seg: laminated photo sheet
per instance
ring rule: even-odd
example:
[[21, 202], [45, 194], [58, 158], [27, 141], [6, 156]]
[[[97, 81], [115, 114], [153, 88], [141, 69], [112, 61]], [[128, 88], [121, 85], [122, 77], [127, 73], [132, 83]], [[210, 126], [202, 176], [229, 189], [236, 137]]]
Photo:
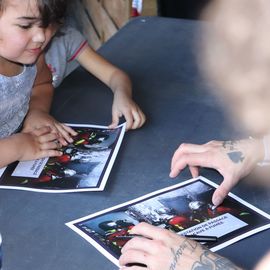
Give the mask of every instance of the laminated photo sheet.
[[1, 177], [6, 169], [6, 167], [2, 167], [4, 168], [0, 168], [0, 177]]
[[63, 155], [59, 157], [46, 158], [30, 161], [15, 162], [0, 170], [0, 188], [11, 189], [28, 190], [40, 192], [56, 193], [90, 191], [100, 191], [104, 190], [110, 172], [114, 163], [125, 133], [126, 124], [125, 123], [114, 129], [110, 129], [106, 126], [90, 125], [66, 124], [73, 128], [78, 134], [73, 137], [74, 142], [61, 148]]
[[217, 186], [215, 183], [201, 176], [170, 187], [156, 191], [141, 197], [84, 217], [72, 221], [65, 224], [90, 243], [105, 256], [115, 264], [118, 265], [118, 260], [121, 254], [121, 249], [128, 240], [120, 237], [128, 235], [133, 226], [143, 221], [156, 226], [167, 229], [181, 235], [196, 235], [213, 236], [217, 237], [217, 242], [202, 243], [209, 249], [216, 251], [251, 235], [270, 228], [270, 215], [264, 212], [236, 196], [230, 193], [221, 205], [215, 208], [212, 203], [212, 195]]

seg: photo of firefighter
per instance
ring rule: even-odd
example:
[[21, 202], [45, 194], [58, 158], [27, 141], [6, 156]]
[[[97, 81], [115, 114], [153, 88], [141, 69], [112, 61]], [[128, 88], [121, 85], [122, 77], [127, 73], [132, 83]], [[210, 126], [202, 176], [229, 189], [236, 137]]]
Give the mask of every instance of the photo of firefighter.
[[13, 176], [5, 177], [1, 184], [2, 185], [17, 186], [33, 188], [48, 189], [81, 189], [95, 187], [99, 186], [109, 161], [117, 142], [121, 129], [122, 128], [108, 129], [88, 127], [77, 127], [73, 127], [77, 134], [73, 139], [73, 143], [70, 144], [61, 148], [63, 154], [57, 157], [49, 158], [38, 178]]
[[213, 206], [211, 198], [215, 188], [207, 183], [197, 179], [196, 181], [159, 194], [135, 203], [128, 204], [124, 206], [100, 215], [94, 215], [80, 222], [74, 223], [75, 227], [80, 230], [117, 259], [118, 259], [121, 253], [121, 249], [130, 238], [127, 238], [131, 229], [140, 222], [146, 222], [152, 225], [167, 229], [178, 234], [192, 234], [218, 237], [217, 243], [203, 243], [207, 248], [212, 248], [225, 243], [225, 242], [263, 226], [269, 223], [269, 218], [259, 214], [253, 209], [241, 203], [232, 197], [227, 197], [221, 205], [217, 207]]

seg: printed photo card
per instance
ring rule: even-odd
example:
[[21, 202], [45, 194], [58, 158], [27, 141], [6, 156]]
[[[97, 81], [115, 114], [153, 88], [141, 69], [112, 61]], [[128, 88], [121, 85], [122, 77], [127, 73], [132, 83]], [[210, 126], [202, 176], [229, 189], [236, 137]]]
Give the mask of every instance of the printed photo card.
[[217, 242], [202, 243], [213, 251], [216, 251], [244, 238], [261, 231], [270, 228], [270, 216], [266, 213], [262, 211], [236, 196], [230, 193], [221, 205], [215, 208], [212, 203], [212, 195], [217, 185], [206, 178], [198, 177], [164, 189], [148, 194], [144, 196], [70, 222], [65, 224], [90, 243], [112, 262], [117, 265], [121, 253], [121, 249], [128, 240], [124, 236], [128, 236], [131, 228], [140, 222], [145, 222], [163, 228], [167, 229], [181, 235], [187, 235], [212, 236], [217, 237]]
[[125, 123], [114, 129], [109, 129], [103, 126], [87, 125], [82, 125], [68, 124], [79, 134], [73, 138], [74, 142], [61, 148], [63, 155], [58, 157], [50, 158], [46, 158], [30, 161], [17, 162], [12, 164], [7, 167], [0, 170], [0, 188], [28, 190], [42, 192], [58, 193], [69, 192], [94, 191], [100, 191], [104, 190], [109, 174], [114, 163], [119, 149], [122, 142], [125, 131]]

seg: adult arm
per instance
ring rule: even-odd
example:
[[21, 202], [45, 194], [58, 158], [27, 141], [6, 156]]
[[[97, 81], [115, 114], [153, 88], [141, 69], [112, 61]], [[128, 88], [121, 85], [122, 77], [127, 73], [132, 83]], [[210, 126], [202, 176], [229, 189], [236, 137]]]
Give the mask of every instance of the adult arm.
[[144, 270], [146, 268], [138, 265], [146, 265], [147, 269], [156, 270], [199, 270], [197, 269], [206, 270], [239, 270], [241, 269], [229, 260], [212, 252], [196, 242], [167, 230], [144, 223], [141, 223], [132, 229], [131, 233], [140, 235], [143, 237], [136, 237], [129, 241], [127, 243], [122, 249], [122, 254], [119, 261], [122, 270]]

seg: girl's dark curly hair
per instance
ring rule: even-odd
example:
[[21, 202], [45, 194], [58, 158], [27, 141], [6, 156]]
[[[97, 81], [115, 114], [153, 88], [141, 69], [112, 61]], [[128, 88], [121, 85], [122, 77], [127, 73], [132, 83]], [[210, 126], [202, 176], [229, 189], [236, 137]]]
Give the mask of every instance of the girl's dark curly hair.
[[[37, 6], [39, 10], [40, 14], [41, 22], [41, 27], [47, 28], [50, 24], [62, 24], [64, 20], [66, 12], [67, 4], [67, 0], [36, 0]], [[7, 5], [8, 5], [8, 0], [0, 0], [0, 13], [2, 13]], [[26, 0], [21, 0], [24, 1]]]

